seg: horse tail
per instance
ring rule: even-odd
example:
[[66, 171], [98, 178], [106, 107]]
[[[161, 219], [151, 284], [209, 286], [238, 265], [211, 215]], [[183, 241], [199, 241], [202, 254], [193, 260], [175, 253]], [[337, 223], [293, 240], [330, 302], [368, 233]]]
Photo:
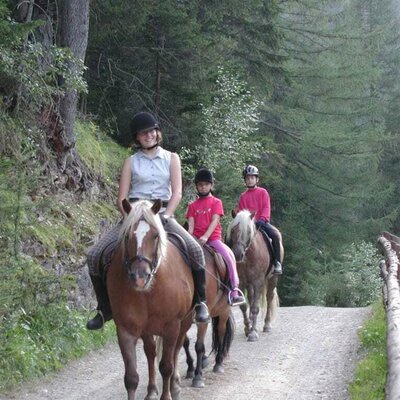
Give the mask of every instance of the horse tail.
[[271, 306], [271, 320], [274, 320], [276, 316], [278, 307], [280, 306], [280, 302], [277, 290], [277, 288], [274, 288], [273, 293], [273, 298]]
[[230, 313], [229, 317], [226, 322], [225, 333], [223, 337], [224, 338], [220, 338], [219, 333], [219, 327], [220, 317], [218, 316], [212, 318], [212, 352], [221, 354], [224, 358], [229, 352], [234, 337], [235, 327], [234, 318], [232, 313]]

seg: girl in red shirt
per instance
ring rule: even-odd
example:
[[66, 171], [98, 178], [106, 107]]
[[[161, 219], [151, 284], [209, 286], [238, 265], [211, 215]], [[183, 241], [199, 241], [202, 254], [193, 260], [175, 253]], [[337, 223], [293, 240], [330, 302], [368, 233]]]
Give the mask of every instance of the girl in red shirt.
[[239, 282], [236, 266], [236, 260], [230, 248], [222, 242], [222, 228], [220, 223], [220, 219], [224, 214], [223, 206], [221, 200], [213, 196], [211, 192], [213, 185], [213, 175], [208, 169], [202, 168], [196, 174], [194, 181], [197, 189], [198, 199], [188, 205], [186, 216], [188, 223], [188, 231], [196, 237], [203, 246], [206, 243], [221, 255], [224, 259], [228, 267], [229, 276], [232, 288], [229, 294], [229, 300], [232, 305], [244, 304], [245, 300], [241, 292], [238, 288]]

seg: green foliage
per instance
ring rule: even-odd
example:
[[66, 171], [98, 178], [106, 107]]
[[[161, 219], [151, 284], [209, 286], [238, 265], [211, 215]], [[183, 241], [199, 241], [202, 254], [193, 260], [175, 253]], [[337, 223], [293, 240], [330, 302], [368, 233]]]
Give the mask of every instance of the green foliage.
[[0, 368], [0, 391], [4, 391], [27, 379], [41, 376], [48, 372], [60, 369], [69, 360], [81, 356], [90, 350], [101, 346], [115, 334], [114, 325], [109, 323], [101, 335], [95, 335], [83, 328], [86, 322], [87, 315], [71, 308], [67, 302], [68, 291], [71, 287], [73, 280], [66, 276], [60, 279], [52, 272], [46, 271], [32, 260], [24, 259], [16, 262], [2, 254], [2, 266], [0, 270]]
[[216, 85], [215, 96], [211, 105], [203, 108], [203, 116], [204, 132], [201, 136], [201, 143], [193, 148], [193, 150], [185, 149], [181, 152], [183, 159], [198, 158], [197, 165], [204, 165], [214, 171], [228, 165], [238, 175], [249, 155], [256, 158], [260, 151], [258, 144], [253, 140], [257, 130], [258, 114], [257, 108], [259, 104], [250, 91], [246, 88], [246, 84], [237, 76], [227, 71], [223, 67], [219, 67]]
[[[101, 346], [115, 334], [113, 324], [108, 324], [103, 332], [94, 334], [84, 329], [88, 316], [85, 310], [76, 310], [71, 301], [77, 290], [75, 270], [81, 267], [86, 249], [99, 231], [99, 220], [113, 220], [118, 213], [115, 206], [103, 200], [94, 202], [89, 199], [79, 198], [70, 193], [52, 193], [52, 180], [46, 174], [46, 165], [41, 164], [40, 132], [34, 127], [25, 130], [20, 120], [0, 114], [0, 130], [8, 139], [2, 150], [0, 160], [0, 243], [0, 390], [6, 390], [29, 378], [37, 377], [60, 368], [69, 360], [81, 356], [90, 350]], [[94, 125], [81, 122], [79, 126], [78, 144], [82, 150], [82, 154], [99, 151], [103, 152], [102, 166], [93, 160], [93, 175], [102, 173], [107, 182], [113, 183], [127, 151], [113, 145], [112, 141], [97, 131]], [[111, 190], [104, 184], [104, 191]], [[118, 169], [113, 170], [118, 163]]]
[[[332, 307], [361, 307], [369, 305], [379, 298], [382, 284], [379, 275], [378, 266], [380, 258], [375, 247], [371, 243], [361, 242], [356, 244], [353, 243], [343, 248], [341, 255], [329, 255], [327, 249], [312, 252], [308, 254], [304, 249], [298, 254], [292, 256], [290, 261], [295, 262], [302, 266], [295, 269], [290, 263], [288, 266], [289, 272], [281, 290], [288, 304], [315, 304]], [[301, 264], [306, 259], [312, 259], [308, 265]]]
[[359, 335], [361, 340], [364, 356], [362, 360], [358, 365], [356, 371], [355, 378], [350, 385], [350, 390], [351, 400], [383, 400], [385, 396], [384, 391], [386, 379], [387, 366], [386, 345], [386, 322], [384, 309], [382, 303], [374, 303], [374, 313], [361, 330]]
[[116, 182], [116, 178], [117, 174], [121, 169], [124, 159], [130, 155], [129, 150], [122, 148], [112, 140], [94, 124], [90, 122], [85, 123], [77, 121], [75, 128], [77, 139], [77, 148], [80, 156], [87, 166], [108, 185], [113, 186]]
[[[48, 106], [52, 105], [55, 96], [59, 96], [69, 89], [75, 89], [81, 92], [85, 92], [87, 88], [83, 75], [85, 68], [83, 61], [74, 57], [70, 49], [50, 45], [46, 46], [39, 42], [28, 41], [28, 35], [34, 36], [35, 30], [42, 25], [44, 21], [38, 20], [27, 23], [18, 23], [11, 18], [11, 11], [5, 6], [8, 2], [1, 0], [0, 6], [0, 93], [3, 97], [0, 107], [6, 110], [10, 109], [23, 113], [27, 116], [31, 116], [30, 112], [40, 111], [44, 105]], [[63, 79], [62, 87], [57, 83], [61, 75]]]

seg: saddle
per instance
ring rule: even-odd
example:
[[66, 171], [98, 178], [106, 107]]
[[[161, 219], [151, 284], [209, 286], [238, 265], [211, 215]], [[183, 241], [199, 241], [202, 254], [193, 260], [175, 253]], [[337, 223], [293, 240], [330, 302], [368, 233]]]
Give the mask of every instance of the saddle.
[[[203, 251], [209, 253], [214, 259], [218, 275], [218, 280], [226, 286], [230, 286], [229, 281], [228, 268], [225, 261], [221, 255], [217, 252], [209, 245], [203, 245]], [[191, 261], [189, 256], [187, 247], [186, 243], [183, 238], [179, 235], [175, 233], [168, 232], [168, 240], [174, 244], [181, 254], [187, 265], [191, 266]]]

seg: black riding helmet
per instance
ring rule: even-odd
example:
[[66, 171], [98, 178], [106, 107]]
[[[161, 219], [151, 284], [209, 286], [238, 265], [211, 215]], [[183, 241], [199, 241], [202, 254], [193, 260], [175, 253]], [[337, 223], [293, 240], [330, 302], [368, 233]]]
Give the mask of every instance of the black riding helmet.
[[135, 114], [132, 120], [130, 126], [131, 132], [135, 138], [136, 134], [142, 131], [146, 130], [155, 129], [159, 129], [159, 124], [158, 122], [152, 114], [147, 112], [140, 112], [136, 114]]
[[245, 179], [247, 175], [259, 176], [259, 172], [258, 168], [252, 165], [247, 165], [243, 170], [242, 174], [244, 179]]
[[154, 147], [159, 145], [162, 140], [162, 136], [158, 122], [152, 114], [147, 112], [140, 112], [135, 114], [130, 124], [130, 130], [132, 134], [133, 138], [133, 143], [136, 148], [141, 148], [139, 141], [137, 139], [137, 135], [139, 132], [153, 129], [157, 129], [157, 143]]
[[199, 182], [208, 182], [212, 184], [214, 183], [214, 180], [212, 172], [209, 169], [205, 168], [200, 168], [197, 172], [195, 176], [194, 183], [196, 184]]

